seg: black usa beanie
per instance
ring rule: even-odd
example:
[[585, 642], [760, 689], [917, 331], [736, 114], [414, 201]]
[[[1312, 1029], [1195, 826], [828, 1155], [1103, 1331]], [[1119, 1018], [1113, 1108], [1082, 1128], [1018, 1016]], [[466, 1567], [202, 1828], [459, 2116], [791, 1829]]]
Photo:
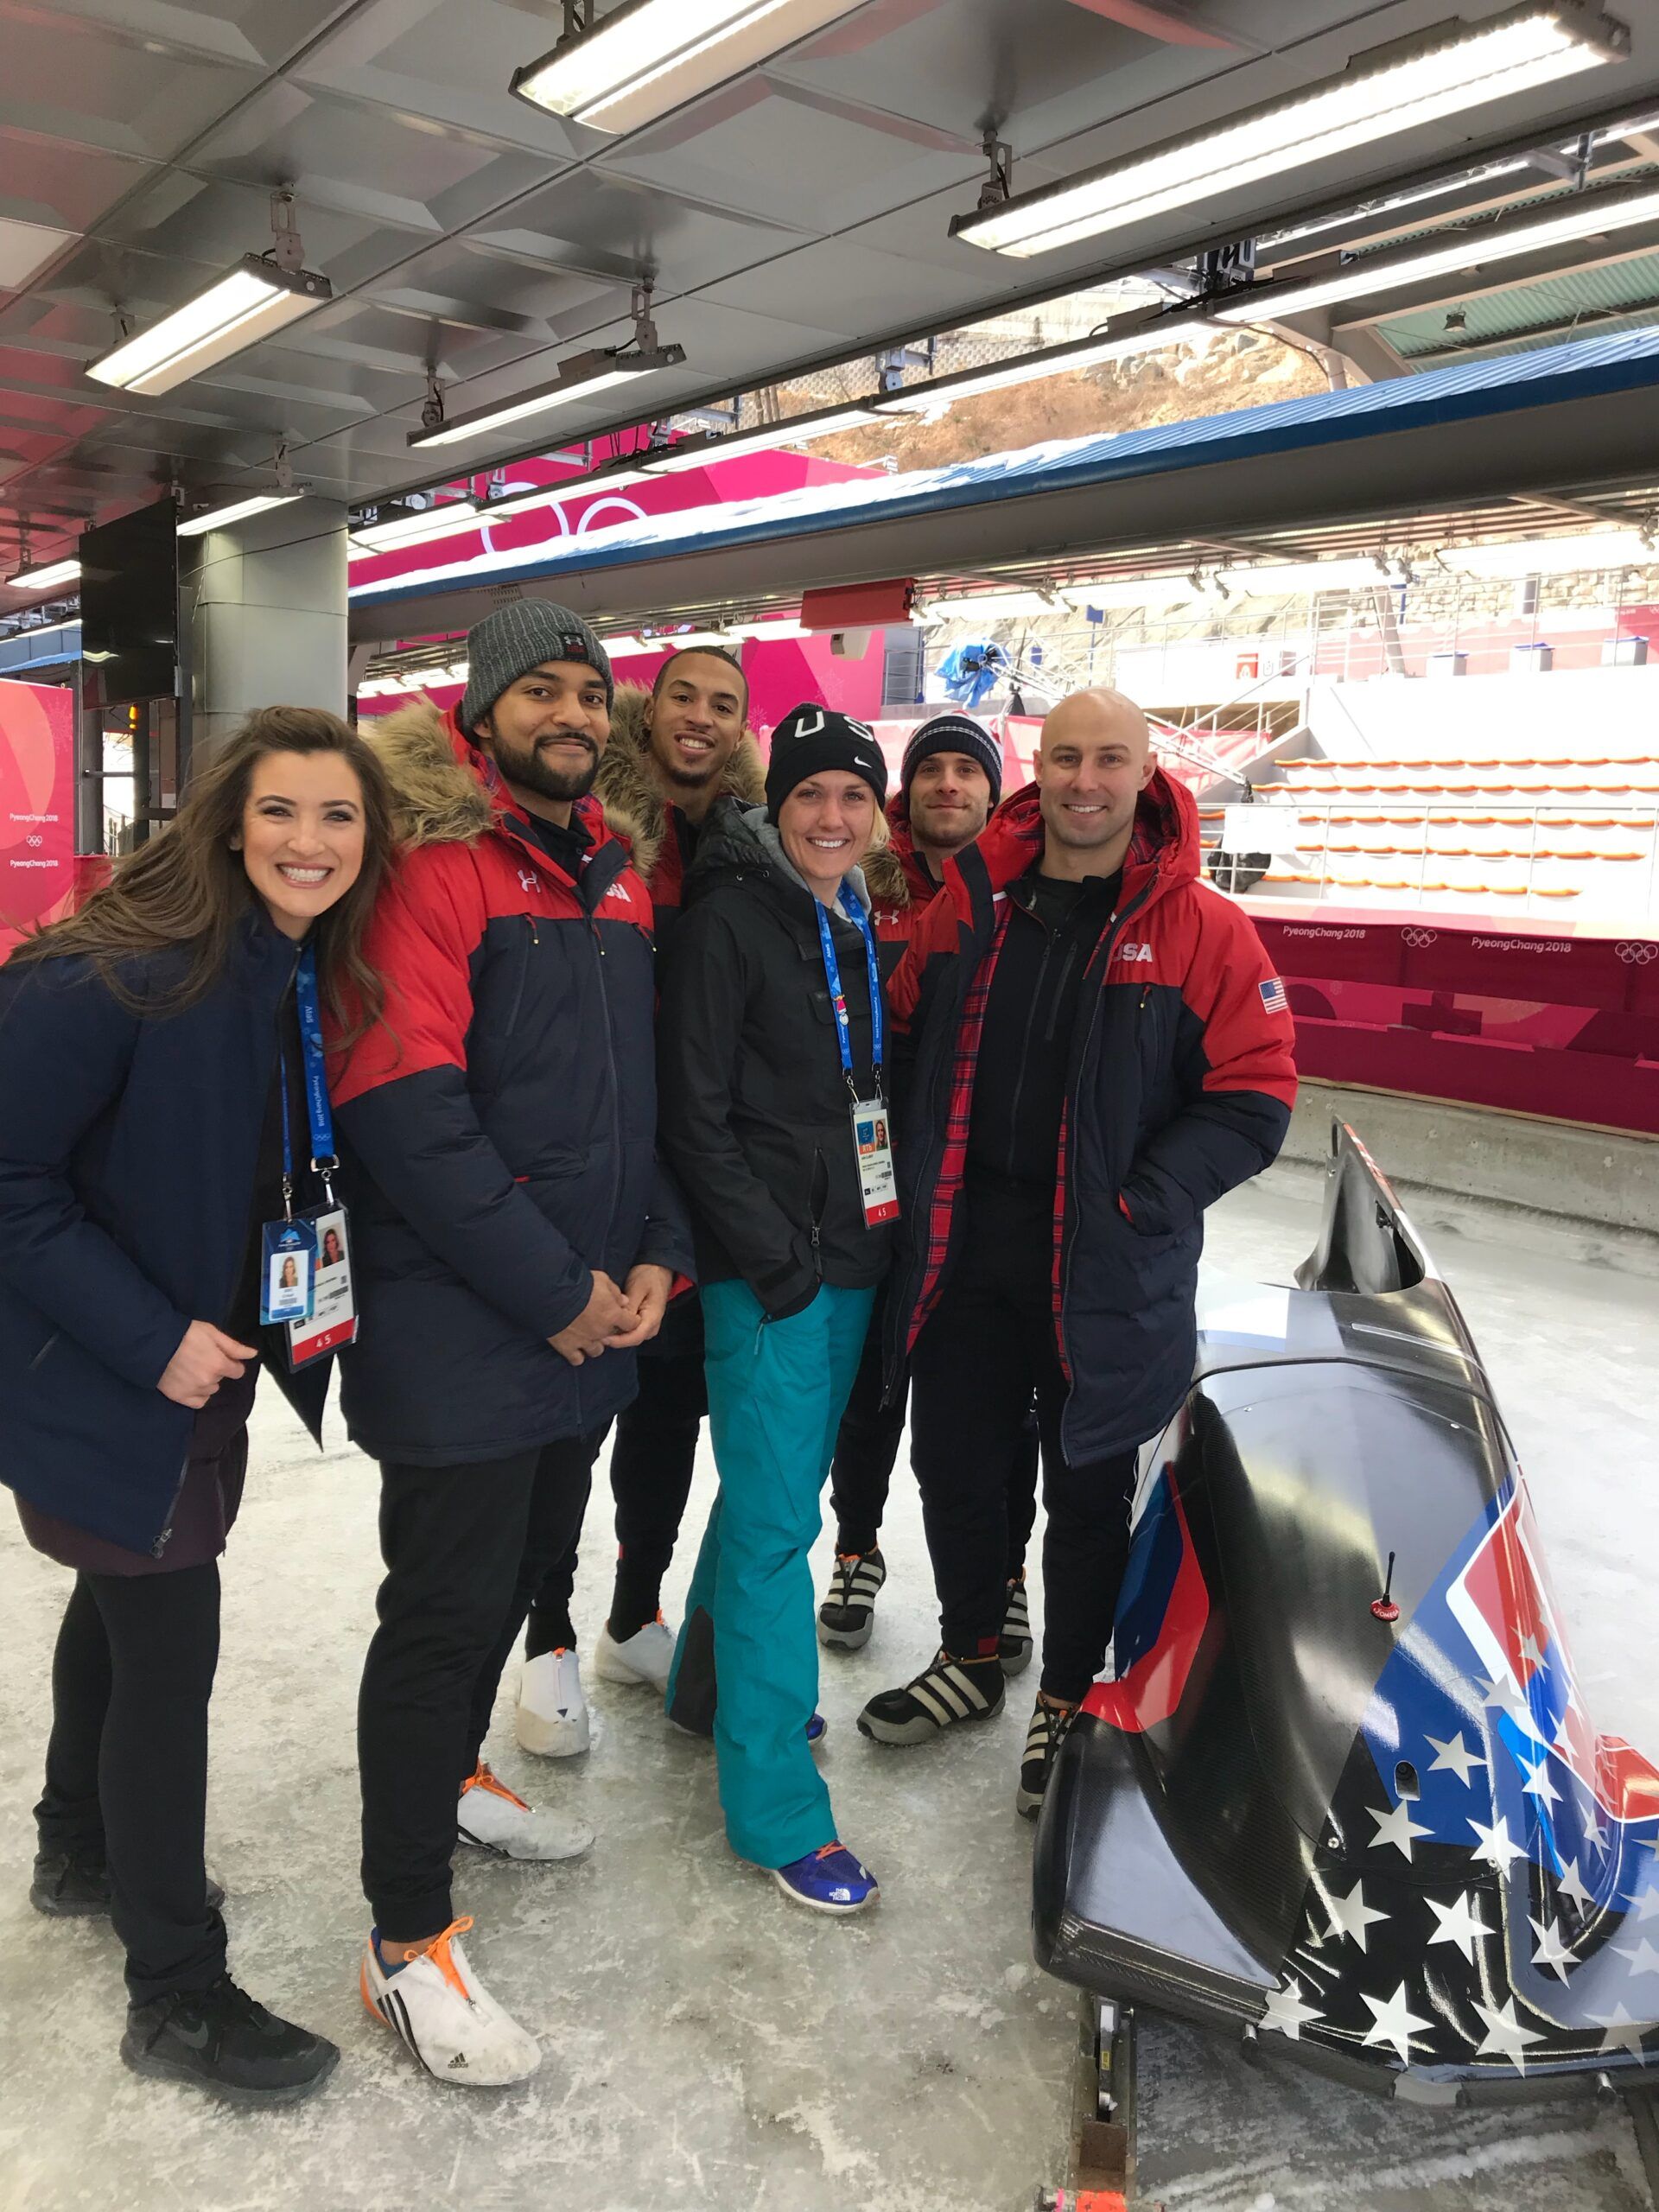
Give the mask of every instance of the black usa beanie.
[[933, 754], [947, 752], [962, 753], [979, 762], [988, 780], [993, 807], [1000, 801], [1002, 779], [1002, 750], [1000, 742], [976, 721], [963, 714], [948, 713], [935, 717], [919, 726], [908, 742], [901, 762], [900, 787], [907, 795], [912, 777], [921, 762]]
[[783, 801], [798, 784], [827, 769], [838, 769], [861, 778], [873, 790], [878, 806], [885, 804], [887, 779], [885, 759], [870, 727], [820, 704], [808, 702], [794, 707], [774, 728], [766, 782], [768, 818], [775, 824]]

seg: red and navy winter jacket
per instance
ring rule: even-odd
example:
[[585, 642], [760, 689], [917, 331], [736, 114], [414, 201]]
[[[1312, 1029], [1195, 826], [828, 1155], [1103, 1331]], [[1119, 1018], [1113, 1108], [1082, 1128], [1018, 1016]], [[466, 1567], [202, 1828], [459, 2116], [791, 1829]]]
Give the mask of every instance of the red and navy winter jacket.
[[655, 1154], [654, 984], [650, 895], [592, 799], [575, 810], [592, 842], [574, 875], [540, 847], [482, 756], [435, 708], [422, 702], [368, 731], [394, 782], [406, 849], [378, 902], [365, 951], [386, 987], [386, 1021], [336, 1058], [330, 1077], [351, 1203], [360, 1324], [358, 1343], [342, 1360], [342, 1406], [353, 1441], [380, 1459], [438, 1465], [493, 1459], [603, 1427], [636, 1393], [635, 1354], [614, 1351], [572, 1367], [548, 1343], [586, 1307], [597, 1268], [621, 1284], [635, 1263], [655, 1261], [689, 1278], [691, 1245], [683, 1205]]
[[[1283, 1139], [1295, 1094], [1293, 1024], [1283, 989], [1247, 916], [1200, 878], [1197, 807], [1189, 791], [1157, 772], [1141, 799], [1116, 911], [1087, 969], [1072, 1042], [1054, 1206], [1053, 1304], [1060, 1355], [1071, 1384], [1062, 1431], [1068, 1459], [1078, 1464], [1135, 1446], [1157, 1433], [1186, 1394], [1196, 1349], [1195, 1291], [1205, 1206], [1272, 1162]], [[892, 1376], [931, 1313], [956, 1257], [976, 1063], [990, 982], [1008, 924], [1007, 887], [1040, 858], [1043, 829], [1034, 785], [1005, 800], [976, 843], [946, 862], [944, 891], [929, 909], [889, 989], [901, 1075], [899, 1169], [905, 1227], [889, 1306], [887, 1363]]]
[[887, 840], [866, 856], [864, 869], [871, 897], [872, 920], [879, 941], [881, 973], [885, 980], [892, 976], [940, 888], [916, 851], [906, 796], [901, 790], [887, 805]]

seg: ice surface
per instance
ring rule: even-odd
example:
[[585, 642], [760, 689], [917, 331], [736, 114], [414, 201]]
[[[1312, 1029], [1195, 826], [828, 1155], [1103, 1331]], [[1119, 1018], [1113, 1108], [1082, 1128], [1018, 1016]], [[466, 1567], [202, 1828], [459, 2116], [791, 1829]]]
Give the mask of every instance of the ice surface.
[[[725, 1849], [708, 1750], [667, 1730], [648, 1694], [589, 1686], [602, 1733], [585, 1761], [541, 1764], [512, 1745], [508, 1680], [491, 1754], [515, 1785], [571, 1801], [601, 1831], [590, 1861], [536, 1870], [463, 1856], [459, 1905], [478, 1919], [468, 1949], [494, 1989], [544, 2043], [543, 2070], [520, 2091], [469, 2094], [430, 2082], [359, 2005], [353, 1702], [376, 1578], [374, 1473], [332, 1427], [321, 1459], [270, 1390], [257, 1409], [249, 1497], [226, 1566], [226, 1642], [215, 1707], [209, 1859], [227, 1889], [235, 1969], [256, 1994], [337, 2039], [345, 2061], [321, 2097], [286, 2114], [232, 2115], [121, 2068], [119, 1959], [106, 1928], [39, 1917], [26, 1899], [52, 1641], [67, 1577], [29, 1551], [0, 1510], [0, 1605], [6, 1684], [0, 1732], [0, 2212], [634, 2212], [674, 2206], [721, 2212], [1017, 2212], [1057, 2171], [1069, 2100], [1074, 1999], [1030, 1964], [1027, 1885], [1031, 1831], [1011, 1805], [1033, 1676], [1022, 1677], [1000, 1719], [957, 1740], [907, 1751], [867, 1745], [852, 1726], [862, 1699], [925, 1662], [936, 1635], [915, 1495], [901, 1473], [883, 1540], [892, 1573], [866, 1652], [824, 1656], [822, 1702], [832, 1731], [823, 1758], [843, 1837], [875, 1867], [885, 1897], [868, 1919], [828, 1923], [792, 1908]], [[1659, 1743], [1659, 1681], [1651, 1665], [1659, 1506], [1652, 1482], [1659, 1287], [1589, 1261], [1570, 1230], [1517, 1243], [1488, 1219], [1418, 1205], [1413, 1214], [1466, 1308], [1518, 1440], [1593, 1720], [1650, 1749]], [[1173, 2212], [1490, 2212], [1548, 2202], [1551, 2212], [1620, 2212], [1645, 2203], [1627, 2124], [1596, 2109], [1470, 2119], [1400, 2113], [1291, 2071], [1248, 2069], [1203, 2034], [1153, 2026], [1143, 2055], [1142, 2181]], [[1283, 1280], [1313, 1240], [1309, 1179], [1283, 1170], [1212, 1216], [1211, 1252], [1232, 1273]], [[575, 1619], [590, 1645], [609, 1583], [609, 1498], [601, 1482], [589, 1516]], [[713, 1479], [703, 1465], [688, 1525], [700, 1531]], [[677, 1607], [695, 1546], [685, 1543], [667, 1592]]]

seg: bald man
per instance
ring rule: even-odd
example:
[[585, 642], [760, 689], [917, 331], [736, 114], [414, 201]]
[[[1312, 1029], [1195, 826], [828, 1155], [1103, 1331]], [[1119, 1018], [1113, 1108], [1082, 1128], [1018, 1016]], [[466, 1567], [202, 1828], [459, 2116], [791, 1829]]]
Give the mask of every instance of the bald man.
[[889, 1368], [911, 1350], [912, 1452], [942, 1611], [940, 1654], [919, 1676], [868, 1704], [858, 1726], [877, 1741], [912, 1745], [999, 1712], [1005, 1694], [997, 1645], [1007, 1595], [1007, 1466], [1033, 1389], [1039, 1410], [1045, 1504], [1043, 1671], [1015, 1799], [1022, 1814], [1037, 1813], [1065, 1725], [1103, 1666], [1126, 1563], [1137, 1452], [1183, 1402], [1194, 1358], [1196, 1281], [1205, 1207], [1274, 1159], [1294, 1100], [1294, 1033], [1284, 993], [1243, 909], [1202, 880], [1195, 801], [1157, 767], [1144, 715], [1122, 694], [1091, 689], [1060, 701], [1045, 721], [1033, 785], [1002, 804], [976, 843], [955, 857], [891, 987], [900, 1090], [899, 1171], [906, 1239], [889, 1289]]

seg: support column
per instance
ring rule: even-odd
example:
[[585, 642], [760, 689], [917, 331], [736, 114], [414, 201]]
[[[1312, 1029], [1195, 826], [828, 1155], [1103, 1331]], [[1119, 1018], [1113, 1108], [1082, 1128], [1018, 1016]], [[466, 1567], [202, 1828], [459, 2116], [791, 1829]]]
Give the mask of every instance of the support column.
[[346, 707], [347, 626], [346, 511], [337, 503], [308, 498], [181, 543], [195, 549], [194, 559], [181, 572], [181, 593], [191, 710], [190, 754], [198, 762], [256, 709], [279, 704], [321, 708], [343, 716]]

